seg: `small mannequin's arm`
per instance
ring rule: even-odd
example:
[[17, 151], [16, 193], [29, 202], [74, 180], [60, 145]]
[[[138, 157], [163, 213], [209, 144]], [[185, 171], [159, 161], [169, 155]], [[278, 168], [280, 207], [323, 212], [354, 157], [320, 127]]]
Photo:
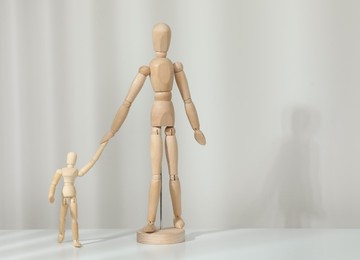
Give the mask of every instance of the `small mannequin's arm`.
[[110, 131], [102, 138], [101, 143], [103, 143], [107, 141], [115, 135], [118, 130], [119, 130], [126, 118], [129, 111], [131, 105], [142, 88], [146, 79], [146, 77], [150, 74], [150, 70], [148, 66], [143, 66], [141, 67], [140, 67], [139, 71], [135, 78], [123, 103], [118, 110], [118, 111], [113, 121]]
[[101, 155], [104, 149], [108, 143], [108, 141], [106, 141], [102, 143], [101, 144], [96, 152], [90, 161], [83, 167], [81, 169], [78, 174], [78, 176], [82, 177], [83, 176], [93, 167]]
[[195, 106], [192, 101], [191, 98], [187, 80], [186, 76], [183, 70], [183, 66], [180, 62], [176, 62], [175, 64], [174, 62], [175, 79], [181, 94], [183, 101], [184, 101], [186, 113], [189, 121], [194, 131], [194, 136], [196, 140], [199, 144], [204, 145], [206, 144], [206, 139], [204, 135], [201, 131], [200, 129], [200, 125], [197, 112]]
[[48, 198], [50, 203], [53, 203], [55, 199], [54, 198], [54, 197], [56, 186], [58, 183], [62, 175], [60, 168], [59, 170], [57, 170], [53, 178], [53, 180], [50, 187]]

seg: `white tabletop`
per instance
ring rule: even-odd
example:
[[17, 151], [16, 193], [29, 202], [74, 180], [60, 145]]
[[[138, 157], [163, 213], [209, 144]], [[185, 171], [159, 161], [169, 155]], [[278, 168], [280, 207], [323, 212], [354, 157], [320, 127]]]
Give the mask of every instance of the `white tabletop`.
[[73, 248], [71, 238], [71, 230], [67, 230], [65, 241], [61, 245], [56, 242], [57, 230], [0, 230], [0, 259], [126, 259], [217, 259], [272, 260], [301, 260], [305, 259], [328, 260], [341, 260], [360, 259], [360, 229], [244, 229], [222, 230], [186, 230], [186, 241], [180, 244], [159, 246], [138, 244], [136, 240], [136, 231], [120, 229], [103, 229], [91, 230], [80, 230], [80, 240], [83, 244], [83, 248]]

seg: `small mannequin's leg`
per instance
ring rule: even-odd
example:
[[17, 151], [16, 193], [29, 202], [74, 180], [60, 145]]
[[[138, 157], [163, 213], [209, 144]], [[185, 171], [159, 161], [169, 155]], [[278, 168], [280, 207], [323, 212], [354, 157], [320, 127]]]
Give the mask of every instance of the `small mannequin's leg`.
[[144, 227], [143, 231], [147, 233], [151, 233], [156, 231], [155, 222], [160, 193], [161, 187], [161, 172], [162, 150], [161, 127], [153, 127], [152, 129], [150, 143], [150, 152], [152, 167], [152, 178], [150, 186], [149, 196], [148, 213], [148, 224]]
[[175, 129], [172, 127], [167, 127], [165, 131], [166, 135], [165, 143], [166, 151], [166, 156], [168, 164], [170, 178], [169, 183], [169, 187], [172, 201], [174, 216], [174, 226], [179, 229], [183, 228], [185, 224], [181, 217], [181, 192], [180, 183], [178, 175], [178, 149], [177, 142], [175, 134]]
[[73, 243], [74, 247], [80, 247], [82, 246], [79, 241], [78, 234], [78, 224], [77, 220], [78, 216], [77, 209], [77, 204], [76, 197], [72, 197], [74, 198], [71, 198], [70, 209], [72, 220], [72, 229]]
[[67, 198], [62, 197], [62, 200], [60, 212], [59, 232], [58, 237], [58, 243], [62, 243], [64, 239], [65, 231], [66, 213], [67, 215], [68, 205]]

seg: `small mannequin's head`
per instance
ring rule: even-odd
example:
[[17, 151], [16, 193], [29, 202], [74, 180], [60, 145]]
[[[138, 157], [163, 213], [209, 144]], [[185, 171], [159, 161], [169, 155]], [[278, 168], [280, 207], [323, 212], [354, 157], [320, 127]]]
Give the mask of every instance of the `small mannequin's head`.
[[77, 154], [74, 152], [69, 152], [67, 155], [67, 165], [72, 165], [73, 167], [76, 163], [77, 158]]
[[155, 51], [158, 56], [166, 57], [166, 54], [169, 48], [171, 39], [171, 30], [169, 26], [167, 24], [163, 23], [159, 23], [154, 26], [152, 33], [153, 45]]

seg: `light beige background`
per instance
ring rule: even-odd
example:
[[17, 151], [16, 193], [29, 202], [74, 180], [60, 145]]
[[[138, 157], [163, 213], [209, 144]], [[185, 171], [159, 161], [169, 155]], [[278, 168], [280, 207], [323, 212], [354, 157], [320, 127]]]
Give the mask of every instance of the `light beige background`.
[[[78, 152], [78, 167], [83, 166], [97, 149], [99, 140], [108, 129], [139, 67], [149, 62], [153, 56], [151, 41], [151, 29], [156, 22], [163, 21], [172, 26], [173, 36], [168, 58], [183, 62], [208, 146], [202, 147], [195, 142], [178, 91], [174, 88], [174, 100], [179, 151], [179, 172], [182, 183], [184, 218], [189, 228], [284, 227], [360, 227], [360, 72], [360, 1], [285, 0], [263, 1], [159, 1], [90, 1], [0, 0], [0, 155], [0, 228], [56, 228], [58, 222], [60, 186], [54, 206], [47, 202], [47, 193], [54, 171], [65, 164], [66, 153], [71, 150]], [[77, 180], [80, 228], [138, 228], [145, 224], [150, 173], [149, 141], [152, 92], [148, 79], [122, 128], [106, 149], [97, 164], [89, 174]], [[164, 189], [164, 225], [171, 224], [171, 210], [168, 191]], [[167, 182], [167, 171], [164, 164], [164, 187]]]

